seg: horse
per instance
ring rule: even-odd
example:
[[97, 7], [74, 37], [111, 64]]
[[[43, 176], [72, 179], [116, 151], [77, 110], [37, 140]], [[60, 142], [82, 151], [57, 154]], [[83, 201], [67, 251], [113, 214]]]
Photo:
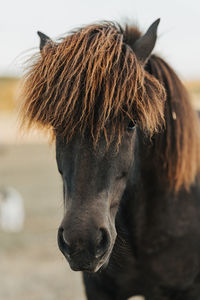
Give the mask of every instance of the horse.
[[22, 92], [23, 102], [21, 110], [23, 128], [34, 126], [47, 130], [55, 142], [58, 169], [63, 182], [64, 216], [58, 231], [58, 245], [73, 271], [82, 271], [87, 300], [124, 300], [136, 295], [142, 295], [147, 300], [200, 300], [200, 164], [199, 121], [196, 113], [191, 104], [187, 91], [174, 71], [162, 57], [152, 54], [157, 38], [158, 18], [143, 35], [136, 26], [128, 25], [122, 26], [114, 22], [101, 22], [76, 29], [56, 42], [40, 32], [40, 50], [32, 60], [24, 80]]

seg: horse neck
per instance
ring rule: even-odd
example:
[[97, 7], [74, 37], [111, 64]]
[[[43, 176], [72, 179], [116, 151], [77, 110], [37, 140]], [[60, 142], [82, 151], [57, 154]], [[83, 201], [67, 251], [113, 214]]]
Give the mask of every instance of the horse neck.
[[137, 232], [133, 233], [138, 235], [144, 226], [147, 211], [155, 210], [162, 204], [164, 207], [168, 202], [173, 200], [176, 196], [176, 192], [170, 190], [166, 174], [163, 169], [162, 154], [161, 147], [159, 151], [155, 151], [157, 143], [163, 141], [165, 138], [165, 130], [161, 134], [155, 135], [152, 139], [148, 139], [141, 130], [137, 130], [136, 136], [136, 140], [133, 166], [131, 170], [129, 179], [123, 196], [121, 201], [120, 210], [120, 214], [122, 220], [125, 220], [125, 224], [128, 232], [130, 230], [131, 235], [133, 234], [132, 229], [135, 228]]
[[[136, 144], [135, 149], [134, 161], [129, 180], [121, 202], [120, 211], [123, 221], [130, 236], [135, 236], [132, 240], [137, 241], [143, 233], [144, 228], [148, 227], [147, 215], [152, 220], [153, 224], [162, 224], [161, 220], [166, 218], [167, 210], [171, 207], [177, 208], [173, 210], [178, 212], [181, 207], [187, 208], [191, 205], [195, 205], [195, 199], [199, 199], [200, 194], [198, 187], [198, 183], [193, 185], [189, 192], [183, 185], [177, 193], [176, 188], [172, 188], [169, 181], [167, 169], [165, 166], [163, 156], [163, 147], [165, 147], [166, 134], [166, 130], [158, 134], [154, 135], [152, 139], [148, 139], [141, 131], [137, 130]], [[125, 232], [124, 229], [118, 232]], [[159, 148], [158, 145], [162, 145]]]
[[[165, 128], [160, 132], [155, 134], [151, 139], [144, 135], [146, 134], [137, 128], [137, 134], [135, 151], [134, 156], [134, 163], [130, 173], [130, 177], [122, 199], [120, 212], [127, 224], [127, 228], [143, 228], [147, 211], [157, 211], [158, 207], [163, 212], [174, 203], [178, 205], [183, 202], [183, 198], [189, 203], [199, 198], [198, 185], [197, 181], [200, 168], [199, 147], [199, 123], [197, 122], [196, 115], [192, 107], [186, 91], [174, 71], [159, 57], [152, 56], [147, 65], [147, 71], [158, 79], [165, 88], [167, 94], [167, 98], [165, 104]], [[136, 230], [140, 233], [140, 229]], [[193, 190], [190, 190], [191, 185]]]

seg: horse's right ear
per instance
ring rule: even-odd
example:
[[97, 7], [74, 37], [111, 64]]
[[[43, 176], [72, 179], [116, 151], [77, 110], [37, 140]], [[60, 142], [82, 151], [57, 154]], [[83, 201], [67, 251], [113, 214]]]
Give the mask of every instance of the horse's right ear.
[[44, 47], [47, 43], [52, 42], [52, 41], [48, 36], [43, 33], [39, 31], [37, 31], [37, 33], [40, 38], [40, 51], [42, 51]]

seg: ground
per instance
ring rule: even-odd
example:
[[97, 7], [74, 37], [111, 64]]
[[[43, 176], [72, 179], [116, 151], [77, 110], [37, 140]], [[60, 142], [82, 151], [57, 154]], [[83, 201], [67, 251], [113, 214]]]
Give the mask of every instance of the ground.
[[0, 155], [0, 186], [4, 185], [16, 188], [21, 194], [24, 200], [26, 212], [26, 219], [24, 229], [21, 233], [7, 233], [0, 231], [0, 259], [1, 265], [0, 280], [1, 284], [0, 293], [0, 300], [57, 300], [65, 299], [80, 300], [84, 299], [84, 294], [81, 279], [81, 274], [70, 270], [66, 261], [58, 249], [56, 240], [57, 228], [61, 220], [63, 211], [62, 206], [62, 192], [61, 181], [57, 172], [55, 163], [54, 146], [50, 147], [46, 144], [25, 144], [11, 145], [11, 144], [4, 147]]

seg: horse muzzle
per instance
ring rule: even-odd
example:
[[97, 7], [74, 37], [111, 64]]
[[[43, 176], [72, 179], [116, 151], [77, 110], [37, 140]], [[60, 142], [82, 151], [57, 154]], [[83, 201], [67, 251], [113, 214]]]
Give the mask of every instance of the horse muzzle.
[[67, 260], [72, 270], [76, 271], [80, 271], [97, 272], [108, 260], [110, 254], [112, 250], [111, 239], [109, 233], [105, 228], [101, 228], [95, 231], [94, 231], [87, 235], [82, 233], [83, 234], [77, 234], [70, 232], [66, 230], [61, 226], [58, 231], [58, 245], [61, 251]]

